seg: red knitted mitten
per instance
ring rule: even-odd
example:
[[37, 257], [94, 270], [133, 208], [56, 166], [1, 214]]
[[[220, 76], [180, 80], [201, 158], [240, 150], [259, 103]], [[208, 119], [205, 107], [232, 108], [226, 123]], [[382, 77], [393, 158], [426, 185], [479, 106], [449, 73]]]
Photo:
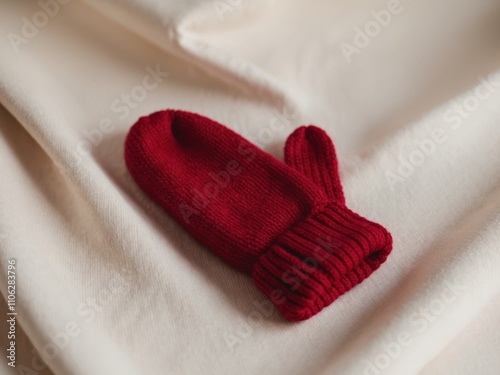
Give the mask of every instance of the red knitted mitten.
[[[166, 110], [143, 117], [132, 127], [126, 139], [125, 158], [128, 169], [139, 186], [202, 244], [233, 266], [252, 275], [256, 286], [271, 299], [283, 316], [292, 321], [304, 320], [314, 315], [368, 275], [368, 269], [373, 271], [387, 258], [392, 242], [390, 235], [384, 228], [355, 214], [345, 207], [336, 169], [335, 156], [325, 157], [334, 149], [322, 148], [316, 163], [303, 162], [301, 155], [310, 157], [316, 154], [309, 151], [316, 144], [302, 141], [297, 131], [287, 143], [287, 160], [294, 168], [279, 161], [229, 129], [203, 116], [183, 111]], [[324, 168], [324, 175], [317, 177]], [[318, 183], [322, 177], [325, 183]]]

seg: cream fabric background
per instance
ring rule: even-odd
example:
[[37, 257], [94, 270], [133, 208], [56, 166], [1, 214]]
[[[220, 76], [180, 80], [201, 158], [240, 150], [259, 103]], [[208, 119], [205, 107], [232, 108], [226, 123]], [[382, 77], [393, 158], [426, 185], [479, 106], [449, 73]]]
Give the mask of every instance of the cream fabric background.
[[[500, 5], [499, 1], [401, 0], [398, 13], [348, 63], [340, 46], [342, 42], [353, 44], [357, 26], [363, 30], [390, 1], [255, 0], [189, 1], [129, 0], [70, 0], [15, 52], [9, 32], [22, 35], [23, 17], [32, 20], [41, 9], [37, 2], [1, 0], [0, 21], [0, 215], [1, 290], [5, 299], [7, 258], [17, 258], [17, 369], [9, 369], [5, 355], [0, 356], [2, 374], [85, 375], [136, 374], [498, 374], [500, 370], [500, 276], [500, 48]], [[311, 320], [293, 325], [271, 310], [248, 276], [236, 272], [199, 245], [139, 190], [126, 171], [122, 155], [125, 134], [138, 117], [165, 108], [187, 109], [214, 118], [252, 140], [280, 159], [285, 138], [299, 125], [313, 123], [325, 129], [336, 143], [347, 201], [350, 208], [388, 227], [394, 238], [394, 250], [386, 264], [371, 277]], [[2, 315], [2, 349], [4, 353], [7, 325]], [[122, 103], [131, 92], [137, 100]], [[471, 109], [458, 114], [458, 105]], [[151, 91], [136, 88], [144, 82]], [[1, 315], [8, 310], [2, 298]], [[146, 77], [156, 70], [156, 80]]]

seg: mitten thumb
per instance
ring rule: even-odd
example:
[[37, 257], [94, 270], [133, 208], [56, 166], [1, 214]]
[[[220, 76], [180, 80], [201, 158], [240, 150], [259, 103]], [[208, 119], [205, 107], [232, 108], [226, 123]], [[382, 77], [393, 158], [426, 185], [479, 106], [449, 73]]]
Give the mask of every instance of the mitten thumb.
[[285, 145], [285, 163], [289, 165], [310, 179], [323, 190], [324, 190], [330, 199], [344, 205], [345, 201], [343, 191], [340, 179], [337, 159], [333, 143], [325, 131], [315, 126], [302, 126], [295, 130], [288, 138]]

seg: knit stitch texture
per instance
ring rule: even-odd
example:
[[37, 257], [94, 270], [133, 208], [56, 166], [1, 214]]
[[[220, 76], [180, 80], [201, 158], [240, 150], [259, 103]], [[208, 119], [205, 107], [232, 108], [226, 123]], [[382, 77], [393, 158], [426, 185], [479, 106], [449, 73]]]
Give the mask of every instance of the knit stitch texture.
[[233, 266], [252, 275], [255, 284], [273, 302], [284, 317], [292, 321], [308, 319], [366, 278], [384, 262], [392, 249], [392, 237], [383, 227], [354, 213], [345, 206], [333, 144], [325, 132], [313, 126], [299, 128], [287, 139], [284, 164], [226, 127], [208, 118], [184, 111], [166, 110], [143, 117], [132, 127], [126, 139], [125, 150], [126, 165], [137, 184], [196, 239], [207, 248]]

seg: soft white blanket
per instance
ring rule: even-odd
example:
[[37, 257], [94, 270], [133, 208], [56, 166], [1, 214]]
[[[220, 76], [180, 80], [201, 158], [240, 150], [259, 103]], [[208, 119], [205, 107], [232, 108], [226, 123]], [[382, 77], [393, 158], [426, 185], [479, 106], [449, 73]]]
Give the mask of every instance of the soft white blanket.
[[[1, 374], [111, 375], [168, 374], [355, 374], [496, 375], [500, 373], [500, 83], [500, 2], [492, 0], [287, 1], [277, 0], [68, 0], [0, 1], [0, 274], [2, 337]], [[390, 229], [395, 247], [387, 262], [367, 280], [307, 322], [290, 324], [271, 308], [248, 276], [235, 271], [198, 244], [136, 186], [125, 167], [122, 150], [125, 136], [138, 117], [167, 107], [194, 111], [221, 121], [280, 159], [285, 138], [298, 126], [313, 123], [325, 129], [336, 143], [347, 203], [352, 209]], [[16, 303], [15, 340], [8, 339], [8, 261], [15, 259]], [[15, 341], [15, 364], [8, 358], [10, 341]]]

